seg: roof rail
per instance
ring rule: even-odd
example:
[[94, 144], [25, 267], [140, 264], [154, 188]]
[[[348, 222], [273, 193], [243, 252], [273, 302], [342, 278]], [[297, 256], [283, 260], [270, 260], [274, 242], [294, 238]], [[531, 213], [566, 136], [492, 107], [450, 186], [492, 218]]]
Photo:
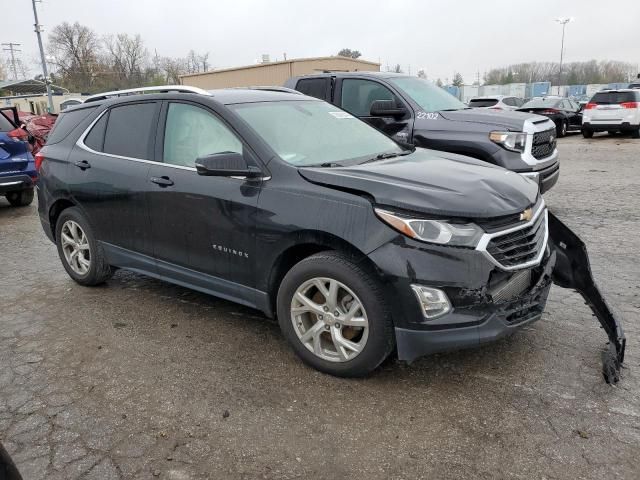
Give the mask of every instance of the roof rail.
[[97, 94], [87, 97], [84, 101], [84, 103], [108, 99], [107, 98], [147, 93], [166, 93], [170, 92], [189, 93], [193, 93], [207, 95], [212, 95], [205, 90], [195, 87], [180, 85], [166, 85], [164, 86], [158, 86], [144, 87], [120, 90], [113, 91]]
[[298, 94], [303, 95], [302, 93], [296, 90], [287, 87], [279, 86], [251, 86], [247, 87], [230, 87], [230, 89], [239, 89], [258, 90], [278, 92]]

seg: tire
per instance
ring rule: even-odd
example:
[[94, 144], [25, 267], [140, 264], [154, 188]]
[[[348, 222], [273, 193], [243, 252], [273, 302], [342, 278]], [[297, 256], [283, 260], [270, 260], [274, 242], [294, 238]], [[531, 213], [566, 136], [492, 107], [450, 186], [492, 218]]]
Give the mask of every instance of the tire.
[[34, 188], [30, 188], [22, 190], [7, 193], [6, 197], [11, 206], [18, 207], [22, 207], [30, 205], [33, 201], [34, 197]]
[[640, 138], [640, 128], [637, 129], [632, 131], [631, 136], [631, 138], [637, 139]]
[[583, 137], [586, 138], [592, 138], [593, 136], [593, 131], [589, 130], [587, 130], [583, 129], [582, 132]]
[[[59, 256], [64, 267], [71, 278], [78, 283], [85, 286], [92, 286], [102, 284], [113, 275], [113, 270], [107, 262], [104, 252], [94, 235], [92, 228], [81, 211], [75, 207], [71, 207], [62, 211], [56, 223], [55, 238]], [[68, 251], [77, 251], [74, 258]], [[65, 237], [74, 241], [65, 243]], [[83, 262], [77, 257], [82, 256]], [[72, 257], [70, 261], [67, 256]], [[74, 223], [78, 227], [73, 227]], [[77, 235], [73, 234], [74, 230]]]
[[557, 135], [559, 138], [564, 137], [566, 136], [568, 127], [567, 122], [566, 120], [563, 120], [560, 125], [558, 125], [556, 129], [557, 131]]
[[[388, 357], [395, 347], [394, 328], [389, 308], [384, 300], [385, 296], [382, 285], [373, 272], [354, 262], [352, 258], [342, 253], [328, 251], [313, 255], [294, 265], [284, 278], [279, 288], [277, 299], [278, 320], [283, 334], [299, 357], [308, 365], [325, 373], [341, 377], [362, 377], [372, 372]], [[329, 293], [333, 282], [343, 286], [337, 288], [337, 302], [332, 302], [317, 286], [319, 281]], [[297, 294], [301, 292], [316, 305], [313, 311], [301, 303]], [[352, 345], [358, 346], [359, 351], [338, 347], [345, 338]], [[303, 338], [306, 333], [313, 334], [305, 342]], [[353, 320], [348, 320], [349, 312], [353, 309]], [[293, 308], [303, 312], [294, 316]], [[317, 344], [320, 354], [314, 353]], [[342, 320], [350, 325], [340, 324]]]

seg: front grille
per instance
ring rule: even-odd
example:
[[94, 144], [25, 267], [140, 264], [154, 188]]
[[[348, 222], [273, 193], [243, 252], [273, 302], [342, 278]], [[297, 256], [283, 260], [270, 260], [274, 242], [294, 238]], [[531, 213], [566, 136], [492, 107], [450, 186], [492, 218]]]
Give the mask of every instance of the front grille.
[[507, 269], [513, 269], [530, 264], [539, 258], [541, 253], [546, 246], [547, 234], [547, 216], [544, 209], [531, 224], [512, 232], [500, 235], [499, 233], [488, 241], [486, 248], [487, 252], [498, 264]]
[[551, 155], [556, 147], [555, 128], [533, 134], [532, 151], [533, 158], [542, 159]]
[[515, 274], [510, 278], [489, 292], [494, 302], [500, 302], [514, 298], [519, 295], [530, 287], [532, 279], [532, 272], [530, 268], [526, 270], [522, 271]]

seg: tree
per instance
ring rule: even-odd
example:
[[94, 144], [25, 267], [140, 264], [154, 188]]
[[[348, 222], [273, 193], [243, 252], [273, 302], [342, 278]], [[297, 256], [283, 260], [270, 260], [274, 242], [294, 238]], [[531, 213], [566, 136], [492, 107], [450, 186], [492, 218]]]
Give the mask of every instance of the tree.
[[439, 87], [443, 87], [443, 83], [441, 79], [439, 77], [436, 81], [436, 85]]
[[115, 86], [118, 88], [127, 88], [134, 87], [143, 83], [145, 79], [145, 72], [149, 64], [147, 51], [140, 35], [131, 38], [127, 33], [122, 33], [115, 36], [109, 36], [104, 38], [104, 44], [106, 47], [108, 60], [107, 64], [112, 72]]
[[459, 72], [456, 72], [454, 75], [452, 82], [452, 85], [459, 87], [460, 87], [465, 84], [462, 76]]
[[425, 79], [428, 77], [423, 69], [419, 69], [421, 70], [418, 70], [417, 75], [420, 78]]
[[403, 73], [403, 71], [400, 64], [395, 64], [397, 65], [393, 68], [393, 72], [398, 73]]
[[67, 88], [83, 92], [90, 91], [100, 70], [98, 58], [100, 53], [100, 42], [96, 34], [91, 29], [76, 22], [72, 24], [64, 22], [53, 29], [49, 36], [48, 50], [52, 59], [51, 63], [56, 67]]
[[338, 52], [338, 56], [340, 56], [352, 58], [356, 59], [360, 57], [361, 53], [357, 50], [352, 50], [348, 48], [343, 48]]

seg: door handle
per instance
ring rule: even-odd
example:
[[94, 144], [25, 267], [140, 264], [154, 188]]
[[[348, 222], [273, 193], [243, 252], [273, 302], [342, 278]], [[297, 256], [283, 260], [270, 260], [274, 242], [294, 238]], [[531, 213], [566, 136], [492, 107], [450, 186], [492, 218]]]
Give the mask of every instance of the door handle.
[[90, 164], [87, 160], [83, 160], [81, 161], [77, 161], [74, 163], [76, 167], [77, 167], [84, 171], [85, 170], [92, 167], [91, 166]]
[[166, 187], [174, 185], [174, 183], [169, 177], [165, 176], [160, 176], [162, 177], [151, 177], [151, 182], [156, 184], [162, 187]]

